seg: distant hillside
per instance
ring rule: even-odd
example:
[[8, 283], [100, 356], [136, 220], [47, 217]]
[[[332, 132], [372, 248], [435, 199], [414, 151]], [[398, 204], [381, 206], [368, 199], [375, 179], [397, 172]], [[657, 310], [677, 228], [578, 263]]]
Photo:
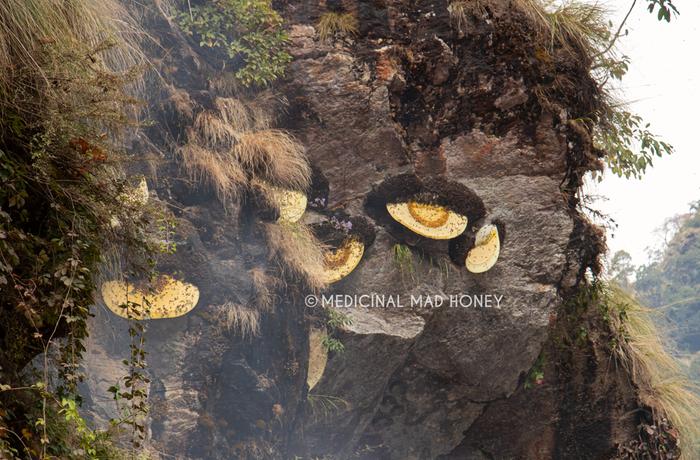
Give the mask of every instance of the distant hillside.
[[[637, 273], [637, 279], [634, 286], [641, 300], [651, 307], [659, 309], [663, 313], [660, 318], [661, 326], [675, 343], [680, 353], [686, 356], [688, 365], [690, 360], [699, 361], [697, 357], [700, 350], [700, 201], [692, 207], [690, 213], [679, 216], [673, 222], [678, 229], [663, 249], [656, 262], [640, 268]], [[693, 366], [694, 374], [700, 377], [700, 361]]]

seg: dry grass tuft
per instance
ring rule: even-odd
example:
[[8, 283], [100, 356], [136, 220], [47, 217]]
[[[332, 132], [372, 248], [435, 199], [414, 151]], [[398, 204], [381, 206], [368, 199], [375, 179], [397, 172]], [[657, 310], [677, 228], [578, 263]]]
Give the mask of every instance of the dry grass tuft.
[[576, 0], [569, 0], [562, 2], [556, 2], [552, 0], [517, 0], [521, 10], [528, 14], [539, 27], [541, 33], [545, 35], [550, 45], [550, 50], [559, 47], [575, 52], [581, 52], [585, 55], [591, 57], [595, 56], [605, 49], [611, 37], [608, 22], [609, 10], [598, 3], [588, 3]]
[[169, 95], [169, 99], [176, 111], [188, 119], [192, 119], [194, 115], [194, 104], [188, 92], [177, 88], [169, 83], [165, 88]]
[[266, 130], [271, 128], [273, 123], [273, 119], [264, 108], [254, 104], [249, 109], [252, 118], [253, 124], [253, 128], [256, 130]]
[[241, 86], [235, 76], [234, 72], [218, 72], [208, 80], [208, 86], [210, 91], [215, 94], [225, 97], [234, 97], [239, 94], [241, 94]]
[[269, 129], [272, 125], [272, 118], [261, 104], [259, 98], [245, 103], [239, 99], [219, 97], [216, 101], [216, 105], [224, 122], [230, 125], [235, 131], [242, 132], [249, 132]]
[[274, 299], [273, 296], [274, 289], [277, 284], [277, 280], [273, 277], [268, 275], [263, 268], [255, 267], [249, 271], [252, 281], [256, 304], [261, 310], [269, 312], [272, 308]]
[[217, 98], [215, 110], [204, 110], [196, 115], [192, 129], [188, 133], [188, 143], [180, 149], [183, 165], [192, 179], [209, 183], [216, 191], [218, 198], [225, 204], [229, 200], [238, 196], [239, 192], [250, 184], [251, 180], [258, 178], [281, 187], [296, 190], [307, 190], [310, 185], [311, 172], [304, 148], [298, 141], [285, 131], [268, 128], [272, 120], [263, 109], [254, 104], [250, 107], [240, 100], [232, 98]]
[[70, 2], [58, 2], [54, 0], [3, 0], [0, 4], [0, 84], [7, 84], [16, 69], [28, 68], [42, 73], [41, 63], [37, 60], [46, 46], [58, 46], [73, 47], [77, 49], [104, 49], [100, 56], [108, 68], [115, 71], [125, 71], [145, 60], [137, 44], [140, 36], [143, 32], [120, 3], [115, 0], [74, 0]]
[[198, 137], [207, 148], [215, 149], [226, 148], [231, 148], [235, 145], [240, 134], [240, 131], [236, 130], [231, 123], [227, 123], [226, 119], [211, 111], [207, 110], [201, 112], [195, 117], [194, 126], [195, 131], [198, 133]]
[[452, 0], [448, 6], [448, 10], [450, 18], [460, 32], [465, 32], [467, 21], [467, 14], [477, 8], [479, 8], [478, 0], [472, 0], [473, 4], [465, 0]]
[[212, 149], [204, 148], [195, 143], [189, 143], [178, 150], [184, 167], [193, 181], [208, 183], [215, 191], [222, 203], [226, 204], [232, 199], [238, 196], [239, 191], [247, 184], [247, 175], [238, 162], [233, 161], [228, 154]]
[[617, 286], [611, 286], [608, 293], [611, 327], [617, 332], [618, 338], [614, 352], [616, 357], [628, 371], [639, 388], [642, 402], [655, 410], [656, 416], [667, 418], [681, 433], [682, 449], [686, 458], [693, 453], [688, 452], [700, 437], [700, 430], [698, 416], [700, 412], [700, 399], [697, 395], [698, 388], [683, 373], [678, 363], [667, 351], [660, 338], [660, 334], [652, 319], [653, 311], [642, 306], [632, 297]]
[[318, 290], [326, 288], [325, 276], [324, 253], [325, 247], [318, 241], [309, 227], [301, 223], [265, 223], [265, 231], [271, 258], [277, 258], [284, 270], [302, 278], [311, 289]]
[[233, 131], [240, 132], [249, 131], [254, 128], [254, 121], [250, 116], [248, 107], [241, 100], [233, 98], [220, 98], [222, 97], [216, 99], [215, 103], [220, 115], [222, 122], [228, 125]]
[[334, 37], [337, 33], [343, 36], [354, 36], [358, 34], [359, 30], [359, 26], [358, 21], [354, 14], [348, 13], [326, 12], [320, 18], [317, 27], [319, 38], [324, 41]]
[[233, 151], [235, 158], [246, 170], [255, 171], [259, 177], [263, 178], [275, 185], [296, 190], [306, 190], [310, 187], [311, 172], [303, 146], [285, 131], [269, 129], [245, 133], [240, 136], [238, 143], [234, 146]]
[[228, 331], [239, 335], [244, 338], [251, 338], [260, 335], [260, 319], [259, 312], [255, 310], [230, 302], [216, 306], [216, 313], [224, 328]]
[[315, 420], [320, 421], [336, 416], [351, 409], [351, 404], [346, 400], [342, 398], [334, 396], [309, 393], [307, 397], [311, 414]]

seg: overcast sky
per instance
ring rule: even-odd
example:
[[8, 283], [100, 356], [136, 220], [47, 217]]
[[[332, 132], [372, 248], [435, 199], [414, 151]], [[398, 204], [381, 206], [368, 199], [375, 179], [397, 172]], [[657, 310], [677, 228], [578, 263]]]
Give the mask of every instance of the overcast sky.
[[[609, 199], [596, 202], [596, 208], [613, 217], [619, 226], [613, 235], [608, 234], [608, 244], [612, 253], [621, 249], [628, 250], [636, 264], [646, 263], [647, 259], [647, 248], [658, 244], [659, 236], [654, 231], [661, 226], [666, 218], [688, 210], [690, 202], [700, 200], [700, 157], [697, 150], [700, 143], [700, 71], [700, 38], [698, 27], [700, 20], [700, 3], [696, 0], [674, 0], [681, 13], [669, 23], [657, 21], [655, 16], [648, 13], [645, 8], [646, 1], [639, 0], [637, 7], [628, 21], [629, 35], [620, 40], [620, 50], [631, 58], [630, 70], [622, 82], [622, 98], [630, 103], [630, 108], [652, 124], [651, 128], [676, 148], [674, 155], [657, 160], [642, 180], [620, 179], [608, 172], [601, 184], [590, 184], [585, 188], [589, 193], [600, 194]], [[631, 4], [631, 0], [613, 0], [604, 3], [617, 11], [614, 17], [621, 19]]]

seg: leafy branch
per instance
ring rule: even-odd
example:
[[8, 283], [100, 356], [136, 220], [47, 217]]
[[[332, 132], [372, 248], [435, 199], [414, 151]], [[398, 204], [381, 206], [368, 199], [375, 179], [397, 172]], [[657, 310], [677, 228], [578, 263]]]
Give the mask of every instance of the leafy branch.
[[288, 41], [288, 35], [282, 26], [283, 22], [281, 17], [272, 7], [269, 0], [213, 0], [200, 5], [187, 4], [176, 15], [176, 20], [186, 34], [196, 40], [200, 47], [213, 49], [221, 52], [235, 67], [234, 76], [245, 86], [263, 86], [272, 82], [282, 75], [291, 58], [285, 47]]
[[[622, 105], [614, 103], [609, 98], [596, 116], [596, 121], [593, 128], [593, 140], [596, 148], [606, 152], [606, 163], [612, 172], [620, 177], [640, 179], [655, 159], [673, 153], [673, 146], [662, 140], [650, 130], [650, 124], [645, 122], [640, 116], [624, 109]], [[604, 88], [610, 79], [621, 81], [629, 69], [629, 57], [624, 55], [618, 57], [615, 51], [615, 46], [619, 38], [629, 32], [624, 27], [639, 0], [633, 0], [630, 7], [613, 35], [610, 31], [612, 24], [609, 25], [607, 34], [610, 38], [607, 44], [594, 54], [593, 59], [592, 71], [599, 83], [599, 88]], [[672, 15], [679, 13], [671, 0], [648, 0], [648, 12], [653, 12], [658, 6], [658, 19], [670, 22]], [[590, 44], [599, 43], [599, 34], [594, 38], [587, 39]]]
[[654, 133], [649, 130], [650, 124], [644, 122], [641, 117], [626, 110], [613, 109], [604, 114], [601, 118], [598, 127], [594, 132], [594, 143], [607, 153], [606, 160], [607, 164], [613, 173], [621, 177], [640, 179], [649, 167], [653, 165], [654, 159], [673, 153], [673, 146], [666, 142], [659, 139]]
[[123, 306], [130, 323], [128, 332], [130, 339], [130, 357], [121, 362], [128, 367], [128, 373], [122, 378], [123, 390], [118, 383], [107, 390], [112, 393], [120, 418], [109, 420], [114, 427], [125, 425], [131, 427], [131, 443], [134, 448], [140, 448], [146, 437], [146, 433], [144, 421], [149, 411], [147, 401], [147, 388], [150, 381], [146, 373], [146, 352], [144, 348], [145, 338], [145, 325], [139, 318], [148, 317], [149, 304], [144, 305], [128, 300]]

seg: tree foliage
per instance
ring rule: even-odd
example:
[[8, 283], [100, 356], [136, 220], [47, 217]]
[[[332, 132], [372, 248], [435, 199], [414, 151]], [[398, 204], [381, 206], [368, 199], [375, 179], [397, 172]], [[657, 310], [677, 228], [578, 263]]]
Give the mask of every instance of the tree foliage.
[[627, 251], [621, 250], [615, 253], [610, 261], [608, 270], [608, 274], [611, 280], [624, 289], [628, 289], [635, 272], [635, 268], [632, 262], [631, 256]]
[[[605, 11], [598, 3], [565, 2], [552, 11], [545, 13], [553, 34], [558, 31], [568, 40], [572, 40], [592, 58], [591, 70], [604, 96], [601, 108], [586, 121], [593, 134], [594, 143], [596, 148], [606, 153], [605, 161], [612, 172], [620, 177], [640, 179], [653, 163], [655, 159], [673, 153], [673, 147], [651, 131], [650, 124], [645, 122], [640, 116], [630, 111], [606, 91], [607, 83], [612, 80], [622, 80], [629, 69], [629, 56], [620, 55], [616, 47], [618, 39], [627, 34], [625, 23], [637, 4], [637, 0], [633, 0], [627, 14], [621, 23], [615, 28], [611, 22], [604, 20]], [[678, 11], [670, 0], [647, 0], [649, 12], [658, 11], [658, 19], [670, 20]]]
[[671, 0], [647, 0], [648, 4], [647, 8], [650, 13], [654, 13], [655, 9], [657, 12], [657, 16], [658, 20], [665, 20], [666, 22], [670, 22], [673, 15], [679, 14], [677, 9]]
[[700, 351], [700, 208], [696, 202], [691, 208], [691, 212], [678, 217], [677, 230], [664, 247], [656, 260], [638, 270], [635, 288], [641, 298], [652, 307], [660, 308], [668, 322], [666, 326], [670, 335], [677, 343], [680, 349], [690, 352]]
[[649, 130], [650, 124], [645, 122], [640, 116], [626, 110], [615, 107], [611, 107], [603, 113], [594, 137], [598, 147], [607, 153], [606, 160], [608, 166], [613, 173], [621, 177], [641, 179], [647, 168], [653, 166], [654, 159], [673, 153], [673, 146], [662, 140]]
[[[95, 287], [96, 272], [106, 250], [124, 244], [136, 254], [147, 254], [146, 223], [135, 216], [142, 214], [123, 195], [130, 183], [121, 166], [126, 154], [119, 147], [120, 136], [135, 123], [136, 103], [128, 89], [137, 79], [136, 61], [111, 29], [110, 13], [122, 11], [109, 0], [100, 3], [75, 0], [59, 8], [52, 0], [11, 0], [0, 5], [0, 138], [0, 324], [0, 448], [0, 457], [63, 458], [84, 458], [83, 442], [91, 437], [76, 418], [70, 401], [78, 401], [76, 386], [81, 378], [79, 366]], [[41, 374], [36, 382], [25, 383], [30, 378], [21, 369], [39, 353], [43, 358]], [[49, 367], [57, 369], [57, 379], [49, 376]]]
[[270, 0], [214, 0], [195, 4], [186, 3], [176, 15], [177, 21], [184, 32], [196, 40], [200, 47], [213, 49], [222, 53], [224, 59], [228, 60], [235, 68], [234, 75], [244, 86], [267, 85], [282, 75], [291, 57], [285, 48], [288, 38], [287, 32], [282, 27], [283, 21], [281, 17], [271, 6]]

